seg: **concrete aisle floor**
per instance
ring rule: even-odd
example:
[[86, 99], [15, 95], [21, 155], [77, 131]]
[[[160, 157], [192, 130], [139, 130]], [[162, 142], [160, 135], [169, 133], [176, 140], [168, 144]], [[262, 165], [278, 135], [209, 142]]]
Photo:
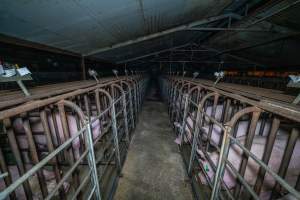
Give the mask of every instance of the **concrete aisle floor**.
[[143, 107], [135, 133], [131, 143], [125, 164], [122, 171], [123, 176], [119, 181], [118, 187], [114, 199], [117, 200], [132, 200], [147, 199], [180, 200], [182, 199], [186, 200], [193, 199], [190, 186], [189, 184], [185, 182], [186, 177], [186, 173], [184, 168], [182, 159], [177, 146], [174, 142], [175, 136], [172, 131], [168, 117], [166, 106], [162, 102], [154, 101], [146, 101]]

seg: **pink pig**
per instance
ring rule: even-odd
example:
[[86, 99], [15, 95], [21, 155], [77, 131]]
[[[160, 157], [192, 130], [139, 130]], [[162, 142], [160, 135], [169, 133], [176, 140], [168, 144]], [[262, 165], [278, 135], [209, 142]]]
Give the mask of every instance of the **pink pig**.
[[[280, 166], [281, 161], [288, 138], [288, 132], [280, 128], [277, 132], [277, 135], [268, 166], [274, 171], [277, 172]], [[260, 160], [263, 154], [266, 143], [267, 136], [271, 127], [271, 122], [266, 121], [261, 137], [259, 134], [262, 123], [262, 119], [259, 119], [256, 126], [255, 132], [255, 136], [251, 150]], [[291, 185], [295, 185], [298, 176], [300, 172], [300, 139], [298, 139], [295, 147], [285, 180]], [[253, 186], [256, 180], [259, 167], [257, 163], [253, 159], [249, 159], [248, 162], [244, 178], [249, 184]], [[231, 145], [228, 156], [228, 161], [232, 163], [236, 170], [238, 170], [242, 159], [242, 150], [236, 145]], [[260, 194], [260, 198], [264, 199], [268, 199], [273, 186], [274, 186], [275, 182], [271, 175], [267, 173], [264, 180], [262, 191]], [[250, 121], [243, 120], [236, 124], [237, 128], [236, 136], [241, 143], [244, 144]], [[193, 128], [194, 124], [192, 117], [195, 121], [195, 111], [187, 117], [186, 122], [189, 126], [185, 126], [184, 142], [191, 142], [193, 134], [189, 127]], [[214, 173], [209, 163], [205, 158], [204, 154], [199, 148], [197, 152], [201, 158], [200, 161], [206, 170], [211, 181], [213, 180]], [[236, 184], [236, 177], [226, 168], [223, 180], [228, 187], [228, 188], [233, 189]], [[212, 128], [211, 138], [210, 140], [215, 144], [219, 144], [221, 138], [222, 130], [218, 125], [214, 124]], [[200, 127], [200, 134], [204, 140], [207, 140], [207, 136], [209, 131], [208, 117], [204, 117], [204, 122], [202, 127]], [[223, 107], [221, 104], [216, 107], [215, 119], [220, 121], [222, 115]], [[216, 151], [214, 152], [208, 153], [212, 161], [216, 165], [219, 155]], [[212, 107], [207, 107], [206, 112], [211, 117]], [[199, 174], [201, 181], [207, 183], [203, 174]], [[181, 140], [179, 136], [175, 140], [176, 144], [181, 144]]]
[[[34, 138], [37, 148], [42, 147], [47, 148], [47, 143], [45, 135], [43, 134], [44, 130], [42, 124], [39, 119], [40, 118], [34, 117], [29, 118], [31, 129], [33, 133], [40, 133], [39, 135], [35, 134]], [[20, 149], [24, 149], [28, 148], [28, 143], [24, 128], [21, 119], [17, 118], [13, 123], [14, 130], [17, 134], [17, 138]], [[67, 120], [69, 129], [70, 137], [74, 136], [79, 130], [77, 124], [76, 118], [72, 115], [67, 115]], [[59, 140], [64, 142], [64, 136], [62, 124], [60, 117], [56, 112], [54, 120], [56, 121], [57, 125]], [[94, 140], [100, 136], [101, 134], [100, 120], [98, 119], [92, 123], [92, 131]], [[51, 134], [53, 139], [54, 146], [59, 146], [56, 136], [55, 132], [55, 128], [53, 120], [49, 115], [48, 118], [48, 122]], [[80, 145], [80, 141], [79, 136], [73, 140], [72, 145], [74, 149], [75, 157], [77, 159], [80, 157], [79, 152]], [[96, 118], [91, 117], [92, 120]], [[22, 135], [18, 134], [21, 133]]]
[[[288, 139], [288, 135], [283, 133], [279, 133], [276, 138], [268, 165], [274, 172], [278, 171], [280, 166], [281, 160], [283, 156], [286, 143]], [[291, 185], [295, 185], [298, 175], [300, 172], [300, 139], [298, 139], [292, 155], [291, 161], [290, 161], [285, 180]], [[242, 155], [243, 151], [236, 144], [232, 144], [230, 148], [227, 160], [232, 164], [237, 171], [238, 171], [240, 165], [242, 160]], [[257, 177], [259, 166], [253, 159], [249, 158], [244, 178], [252, 187], [255, 183]], [[267, 137], [255, 135], [251, 149], [251, 151], [257, 158], [261, 159], [266, 145], [266, 141]], [[263, 199], [268, 199], [270, 193], [275, 183], [274, 179], [271, 175], [267, 173], [264, 179], [264, 183], [262, 188], [261, 197]], [[229, 189], [233, 189], [236, 184], [236, 179], [235, 177], [228, 168], [225, 171], [223, 180]], [[214, 173], [211, 166], [207, 160], [201, 160], [202, 164], [208, 169], [207, 173], [211, 181], [213, 181]], [[216, 166], [220, 154], [215, 151], [215, 152], [208, 153], [211, 159]], [[237, 139], [244, 145], [245, 139], [245, 135]], [[207, 183], [203, 175], [200, 175], [201, 180], [205, 183]]]

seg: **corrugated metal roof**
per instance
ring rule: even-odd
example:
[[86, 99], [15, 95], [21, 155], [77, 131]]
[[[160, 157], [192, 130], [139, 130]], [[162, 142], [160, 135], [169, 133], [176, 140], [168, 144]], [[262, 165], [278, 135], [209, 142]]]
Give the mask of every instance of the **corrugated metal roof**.
[[[235, 1], [231, 0], [113, 0], [106, 1], [92, 0], [67, 0], [63, 1], [55, 0], [50, 1], [44, 0], [2, 0], [0, 7], [0, 33], [22, 39], [47, 45], [81, 54], [87, 54], [112, 45], [169, 29], [183, 24], [234, 11], [243, 15], [246, 3], [253, 5], [260, 3], [271, 2], [264, 8], [259, 10], [252, 16], [244, 17], [239, 23], [234, 23], [234, 27], [244, 27], [259, 19], [263, 21], [249, 27], [256, 29], [264, 29], [273, 28], [274, 32], [220, 32], [216, 34], [198, 31], [185, 31], [177, 32], [130, 45], [91, 55], [97, 58], [115, 62], [119, 62], [140, 56], [189, 43], [197, 42], [221, 51], [234, 50], [229, 53], [270, 66], [299, 66], [298, 52], [300, 44], [298, 36], [289, 37], [262, 45], [254, 45], [283, 36], [292, 32], [299, 32], [300, 26], [300, 4], [295, 4], [274, 15], [265, 19], [273, 10], [280, 9], [299, 1], [290, 0], [282, 1], [244, 0]], [[212, 26], [228, 26], [220, 20], [220, 23], [210, 24]], [[209, 58], [215, 54], [210, 52], [208, 56]], [[204, 54], [200, 59], [206, 59]], [[244, 49], [239, 51], [239, 47]], [[219, 57], [215, 60], [223, 59]]]
[[64, 1], [54, 0], [50, 1], [46, 0], [18, 0], [14, 1], [8, 0], [2, 0], [0, 8], [0, 33], [35, 42], [83, 54], [90, 52], [97, 49], [134, 38], [163, 30], [174, 26], [217, 14], [232, 1], [230, 0], [207, 0], [203, 1], [195, 0], [105, 0], [100, 1], [98, 0], [68, 0]]

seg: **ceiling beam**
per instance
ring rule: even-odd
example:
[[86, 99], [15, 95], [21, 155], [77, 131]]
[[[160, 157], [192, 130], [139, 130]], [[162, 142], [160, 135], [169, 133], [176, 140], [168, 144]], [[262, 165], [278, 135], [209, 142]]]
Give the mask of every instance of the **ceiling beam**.
[[38, 43], [25, 40], [10, 36], [0, 33], [0, 42], [13, 45], [25, 47], [49, 52], [54, 53], [71, 56], [77, 57], [81, 57], [82, 56], [78, 53], [73, 52], [50, 46]]
[[296, 0], [296, 1], [289, 2], [287, 1], [283, 1], [277, 4], [271, 8], [267, 9], [267, 11], [260, 14], [256, 17], [260, 17], [258, 18], [260, 19], [256, 20], [249, 25], [247, 26], [252, 26], [263, 21], [267, 20], [267, 19], [276, 15], [300, 3], [300, 0]]
[[154, 33], [149, 35], [138, 37], [138, 38], [119, 43], [115, 44], [92, 51], [88, 53], [84, 54], [84, 56], [88, 56], [96, 54], [110, 50], [130, 45], [135, 44], [141, 42], [159, 37], [170, 34], [175, 32], [182, 31], [186, 30], [190, 28], [195, 27], [213, 22], [229, 18], [229, 17], [237, 19], [242, 19], [239, 15], [231, 13], [227, 14], [225, 14], [217, 16], [211, 17], [201, 20], [199, 20], [186, 24], [175, 27], [162, 31]]
[[[237, 60], [240, 60], [246, 62], [250, 64], [253, 64], [259, 66], [265, 66], [264, 64], [255, 62], [256, 61], [250, 60], [246, 58], [231, 54], [227, 53], [223, 54], [230, 57], [231, 57]], [[221, 53], [221, 51], [217, 49], [209, 47], [203, 46], [201, 46], [202, 48], [207, 49], [213, 51], [217, 53]]]
[[211, 64], [233, 64], [244, 65], [248, 65], [245, 63], [230, 62], [224, 61], [226, 62], [222, 61], [205, 61], [189, 60], [151, 60], [148, 62], [153, 63], [183, 63], [181, 64], [186, 63], [194, 63]]
[[245, 45], [241, 47], [234, 48], [228, 49], [226, 49], [222, 51], [220, 51], [216, 54], [215, 55], [202, 58], [200, 59], [207, 59], [218, 56], [225, 54], [227, 54], [233, 52], [238, 52], [242, 51], [259, 47], [267, 45], [284, 40], [295, 37], [299, 37], [300, 36], [300, 32], [294, 32], [296, 33], [286, 34], [287, 35], [277, 37], [269, 40], [265, 40], [261, 42], [258, 42], [254, 44], [249, 45]]
[[151, 56], [166, 52], [171, 51], [176, 49], [185, 47], [191, 44], [188, 44], [190, 43], [182, 45], [181, 45], [165, 49], [158, 51], [153, 52], [146, 54], [145, 54], [141, 56], [135, 57], [128, 59], [120, 61], [119, 61], [115, 64], [120, 64], [129, 62], [137, 60]]
[[[46, 52], [53, 53], [66, 56], [70, 56], [81, 59], [82, 55], [81, 54], [66, 50], [50, 46], [34, 42], [29, 41], [14, 37], [5, 35], [5, 34], [0, 33], [0, 43], [18, 46], [21, 47], [33, 49]], [[112, 64], [114, 64], [108, 61], [104, 60], [103, 60], [93, 57], [88, 56], [90, 57], [85, 57], [85, 60], [105, 63]]]
[[195, 31], [229, 31], [246, 32], [272, 32], [272, 30], [257, 29], [247, 28], [229, 28], [213, 27], [202, 27], [198, 28], [190, 28], [186, 30]]

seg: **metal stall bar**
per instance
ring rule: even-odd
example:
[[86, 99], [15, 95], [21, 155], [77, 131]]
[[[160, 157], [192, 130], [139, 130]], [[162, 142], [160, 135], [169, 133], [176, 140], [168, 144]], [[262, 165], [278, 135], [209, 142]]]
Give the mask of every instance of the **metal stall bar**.
[[[134, 87], [131, 87], [131, 84], [127, 83], [129, 82], [123, 81], [121, 83], [127, 86], [128, 90], [127, 92], [128, 96], [129, 108], [130, 117], [131, 127], [133, 130], [135, 126], [134, 117], [134, 112], [133, 107], [132, 96], [132, 92]], [[126, 107], [127, 105], [126, 95], [125, 97]], [[127, 81], [131, 81], [131, 79], [127, 79]], [[131, 83], [134, 85], [134, 84], [133, 80]]]
[[[32, 169], [27, 171], [23, 170], [23, 174], [22, 179], [18, 179], [18, 185], [6, 183], [8, 187], [0, 194], [5, 196], [7, 193], [13, 195], [16, 188], [28, 181], [30, 176], [34, 174], [46, 165], [53, 166], [57, 185], [54, 190], [50, 191], [46, 198], [50, 199], [59, 191], [60, 197], [64, 198], [66, 194], [61, 188], [65, 181], [72, 175], [74, 184], [79, 174], [78, 167], [82, 168], [86, 165], [85, 158], [87, 158], [87, 163], [90, 170], [84, 176], [90, 176], [93, 187], [92, 192], [89, 196], [91, 199], [94, 195], [98, 200], [103, 195], [99, 192], [102, 175], [97, 175], [99, 169], [96, 164], [100, 161], [100, 166], [102, 159], [95, 161], [95, 147], [103, 136], [101, 136], [93, 141], [92, 133], [92, 124], [104, 114], [110, 110], [111, 123], [106, 127], [111, 127], [114, 139], [114, 146], [113, 154], [116, 159], [118, 173], [121, 168], [121, 162], [118, 166], [120, 159], [118, 144], [118, 136], [123, 134], [118, 132], [117, 117], [126, 109], [125, 116], [123, 112], [124, 125], [129, 121], [125, 119], [127, 108], [126, 96], [128, 92], [124, 92], [122, 96], [114, 100], [110, 97], [109, 107], [102, 111], [99, 103], [101, 99], [99, 95], [99, 91], [109, 94], [106, 90], [102, 89], [125, 80], [119, 79], [103, 84], [74, 91], [69, 93], [43, 100], [35, 101], [22, 105], [17, 108], [13, 108], [6, 110], [0, 112], [0, 120], [4, 120], [9, 122], [9, 119], [24, 112], [31, 112], [36, 109], [41, 108], [40, 114], [34, 114], [34, 116], [39, 116], [47, 141], [48, 155], [40, 160], [36, 153], [33, 160], [35, 164]], [[57, 130], [56, 117], [52, 111], [50, 115], [46, 114], [49, 108], [54, 109], [53, 104], [57, 104], [62, 125], [64, 138], [61, 139], [55, 138], [60, 146], [54, 147], [52, 131], [49, 127], [49, 117], [51, 117], [55, 134], [57, 134]], [[82, 127], [79, 132], [71, 135], [69, 132], [70, 125], [67, 119], [64, 106], [72, 107], [79, 114], [82, 124], [77, 124], [78, 128]], [[134, 103], [137, 108], [141, 106], [145, 92], [145, 86], [147, 83], [147, 79], [140, 77], [132, 77], [135, 87], [139, 84], [138, 90], [135, 91], [136, 99], [140, 100], [133, 102], [134, 98], [129, 96], [129, 105]], [[72, 144], [76, 137], [85, 138], [85, 144], [86, 150], [80, 150], [81, 156], [75, 159]], [[82, 197], [81, 190], [86, 187], [89, 178], [85, 178], [82, 182], [78, 182], [77, 187], [70, 186], [74, 189], [72, 199]], [[64, 158], [71, 163], [71, 168], [65, 173], [63, 177], [60, 176], [60, 168], [65, 165]], [[24, 121], [25, 127], [27, 131], [27, 136], [32, 136], [29, 123], [25, 123], [28, 117]], [[20, 150], [16, 146], [14, 155], [19, 155], [20, 161], [22, 161]], [[11, 142], [16, 141], [15, 133], [11, 132]], [[116, 104], [123, 104], [121, 110], [116, 110]], [[94, 94], [95, 98], [95, 102], [91, 101], [89, 95]], [[38, 149], [31, 145], [33, 153], [39, 152]], [[9, 123], [4, 126], [11, 130], [13, 127]], [[96, 118], [93, 116], [95, 112], [99, 115]], [[81, 109], [81, 107], [86, 111], [86, 116]], [[1, 163], [1, 170], [5, 166]], [[20, 166], [25, 164], [19, 161]], [[34, 144], [34, 139], [29, 141]], [[75, 101], [73, 104], [69, 100]], [[27, 192], [31, 192], [30, 187]], [[31, 198], [32, 194], [27, 196]], [[61, 156], [64, 152], [64, 157]], [[124, 135], [129, 131], [128, 129]], [[93, 108], [93, 103], [95, 103]]]
[[128, 146], [130, 142], [129, 130], [128, 127], [127, 110], [126, 94], [121, 86], [120, 86], [116, 84], [112, 84], [112, 87], [115, 88], [119, 89], [119, 90], [121, 93], [121, 100], [123, 116], [124, 124], [125, 128], [126, 140]]
[[[286, 147], [284, 159], [281, 166], [282, 171], [280, 176], [273, 172], [267, 165], [274, 142], [275, 136], [279, 126], [280, 121], [274, 118], [267, 142], [267, 148], [262, 159], [258, 161], [254, 159], [260, 167], [259, 174], [263, 175], [257, 179], [254, 189], [248, 184], [244, 177], [244, 174], [248, 158], [253, 158], [254, 154], [249, 154], [249, 150], [253, 141], [254, 133], [262, 109], [273, 114], [274, 115], [264, 115], [262, 117], [278, 115], [286, 118], [290, 120], [294, 120], [298, 123], [299, 116], [294, 111], [292, 116], [287, 114], [286, 109], [280, 106], [275, 107], [276, 103], [268, 104], [257, 102], [257, 101], [238, 94], [231, 93], [197, 83], [192, 83], [193, 85], [198, 86], [209, 92], [215, 92], [220, 95], [224, 99], [222, 115], [220, 121], [216, 120], [214, 114], [209, 116], [204, 112], [202, 111], [205, 116], [216, 125], [221, 126], [225, 123], [226, 130], [222, 133], [220, 149], [217, 144], [212, 145], [221, 153], [217, 165], [217, 171], [215, 175], [213, 191], [212, 190], [211, 199], [222, 198], [222, 193], [220, 193], [222, 178], [224, 174], [225, 168], [229, 170], [235, 175], [239, 182], [254, 199], [258, 199], [259, 189], [260, 191], [263, 179], [262, 178], [266, 172], [271, 174], [275, 178], [276, 182], [297, 198], [299, 198], [299, 193], [279, 176], [284, 177], [284, 174], [294, 149], [296, 141], [298, 137], [298, 132], [294, 129], [291, 133], [297, 133], [290, 137]], [[247, 115], [245, 113], [252, 114], [252, 119], [248, 130], [246, 144], [241, 147], [244, 156], [241, 167], [239, 171], [235, 170], [232, 164], [227, 161], [227, 157], [230, 144], [235, 144], [236, 139], [234, 138], [237, 130], [236, 125], [242, 115]], [[183, 93], [177, 90], [178, 84], [185, 85], [183, 81], [179, 78], [174, 79], [168, 77], [161, 79], [160, 86], [163, 92], [164, 98], [168, 103], [171, 121], [173, 121], [173, 116], [178, 114], [176, 109], [176, 103], [183, 95]], [[199, 114], [197, 111], [196, 123], [192, 145], [191, 149], [190, 160], [188, 167], [188, 171], [191, 176], [192, 165], [197, 147], [197, 137], [195, 137], [200, 121]], [[259, 132], [261, 134], [265, 122], [262, 122]], [[234, 199], [227, 189], [225, 184], [226, 191], [231, 199]], [[228, 108], [233, 106], [236, 107], [235, 112]], [[229, 125], [226, 122], [231, 118], [230, 122], [235, 121]], [[298, 187], [299, 177], [295, 187]], [[260, 163], [262, 163], [269, 169], [267, 169]], [[191, 101], [191, 105], [196, 103]], [[230, 102], [236, 102], [233, 104]], [[279, 189], [275, 189], [276, 192]], [[216, 103], [213, 104], [215, 107]]]
[[[80, 135], [83, 134], [86, 129], [86, 127], [84, 127], [73, 136], [67, 140], [61, 145], [51, 153], [25, 173], [17, 180], [14, 182], [3, 191], [0, 192], [0, 200], [3, 200], [7, 198], [10, 193], [11, 193], [22, 184], [25, 182], [33, 175], [39, 170], [43, 167], [51, 160], [61, 152], [67, 148], [73, 141], [76, 138]], [[63, 183], [63, 179], [62, 179], [60, 183]]]

